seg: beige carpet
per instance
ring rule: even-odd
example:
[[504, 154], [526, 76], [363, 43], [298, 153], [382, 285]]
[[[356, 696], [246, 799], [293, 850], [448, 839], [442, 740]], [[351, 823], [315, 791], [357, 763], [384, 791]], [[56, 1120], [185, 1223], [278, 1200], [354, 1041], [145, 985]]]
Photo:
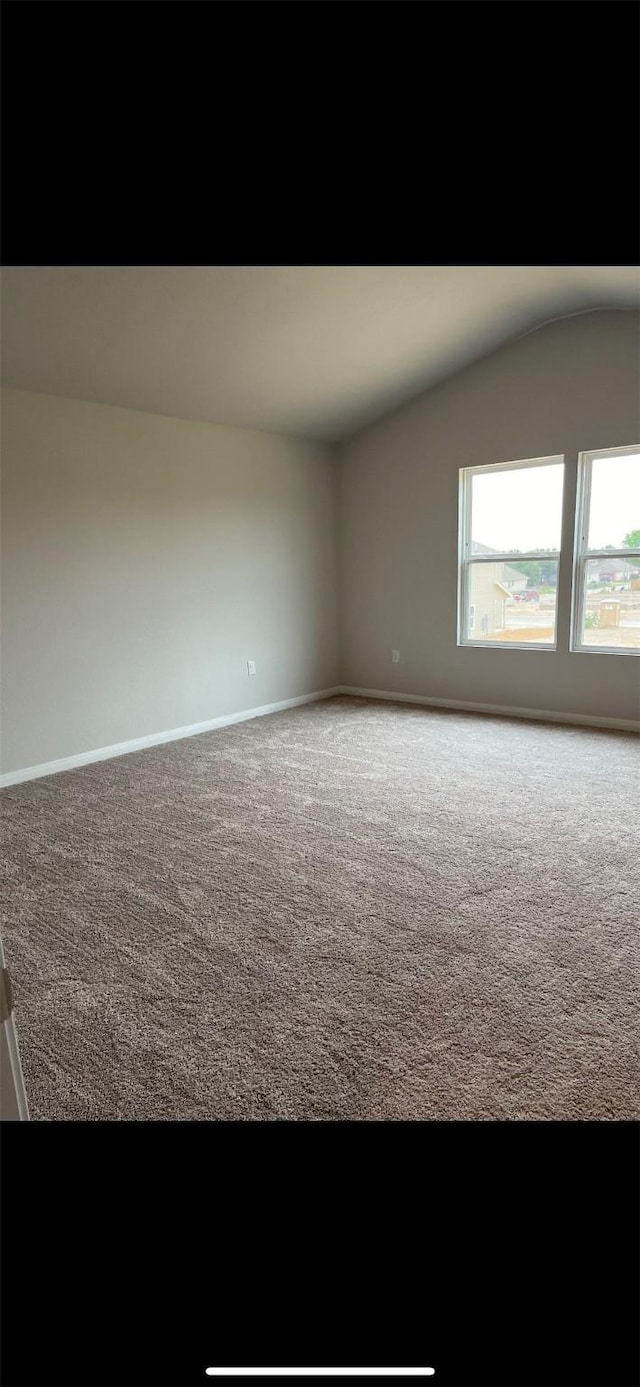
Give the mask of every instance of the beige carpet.
[[613, 1119], [638, 1117], [639, 744], [633, 736], [341, 698], [304, 707], [5, 790], [0, 798], [4, 824], [3, 935], [14, 982], [17, 1023], [32, 1114], [35, 1119], [535, 1119]]

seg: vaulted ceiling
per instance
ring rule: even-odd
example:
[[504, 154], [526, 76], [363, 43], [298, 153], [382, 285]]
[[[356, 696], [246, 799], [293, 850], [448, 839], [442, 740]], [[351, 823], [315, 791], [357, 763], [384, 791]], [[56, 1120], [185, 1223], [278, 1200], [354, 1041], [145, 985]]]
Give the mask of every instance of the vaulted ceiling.
[[550, 319], [600, 308], [637, 308], [640, 304], [640, 272], [637, 267], [214, 266], [210, 267], [6, 267], [2, 274], [2, 376], [4, 385], [178, 417], [333, 441], [349, 435], [481, 356]]

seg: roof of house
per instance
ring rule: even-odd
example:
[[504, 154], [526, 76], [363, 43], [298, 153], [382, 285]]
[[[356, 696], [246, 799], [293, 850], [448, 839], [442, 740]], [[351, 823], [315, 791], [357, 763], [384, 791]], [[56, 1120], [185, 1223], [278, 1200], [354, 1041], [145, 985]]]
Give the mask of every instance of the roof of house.
[[[507, 580], [511, 582], [518, 580], [528, 581], [526, 574], [519, 569], [503, 562], [503, 577]], [[476, 554], [488, 555], [499, 552], [493, 548], [478, 541], [472, 541], [472, 552]], [[544, 561], [546, 555], [542, 554], [535, 561]], [[529, 563], [532, 560], [522, 560]]]
[[[484, 555], [490, 555], [499, 551], [478, 541], [472, 541], [472, 553]], [[524, 579], [526, 582], [526, 574], [519, 570], [501, 561], [504, 563], [504, 576], [509, 578], [512, 581], [516, 579]]]
[[474, 540], [472, 540], [472, 553], [487, 554], [491, 554], [497, 552], [496, 550], [491, 547]]

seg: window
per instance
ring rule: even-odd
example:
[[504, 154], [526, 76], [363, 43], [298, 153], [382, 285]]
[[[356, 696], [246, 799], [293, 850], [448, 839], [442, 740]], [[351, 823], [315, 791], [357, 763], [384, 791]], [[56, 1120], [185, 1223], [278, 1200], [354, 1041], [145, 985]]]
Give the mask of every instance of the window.
[[458, 643], [516, 648], [556, 649], [556, 600], [561, 539], [564, 462], [562, 455], [460, 470], [460, 546], [458, 612]]
[[581, 453], [579, 460], [574, 567], [571, 650], [580, 652], [636, 655], [640, 653], [640, 445]]

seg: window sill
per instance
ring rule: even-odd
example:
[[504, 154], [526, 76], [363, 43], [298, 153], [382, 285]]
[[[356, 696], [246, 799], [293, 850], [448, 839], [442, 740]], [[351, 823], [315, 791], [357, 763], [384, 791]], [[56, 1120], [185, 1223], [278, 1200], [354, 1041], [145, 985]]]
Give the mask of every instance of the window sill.
[[541, 651], [551, 653], [557, 652], [557, 643], [539, 642], [492, 641], [470, 640], [457, 640], [458, 648], [479, 648], [495, 650], [516, 650]]
[[570, 648], [570, 653], [584, 654], [589, 655], [618, 655], [636, 657], [640, 656], [640, 649], [636, 649], [632, 647], [615, 647], [575, 645]]

